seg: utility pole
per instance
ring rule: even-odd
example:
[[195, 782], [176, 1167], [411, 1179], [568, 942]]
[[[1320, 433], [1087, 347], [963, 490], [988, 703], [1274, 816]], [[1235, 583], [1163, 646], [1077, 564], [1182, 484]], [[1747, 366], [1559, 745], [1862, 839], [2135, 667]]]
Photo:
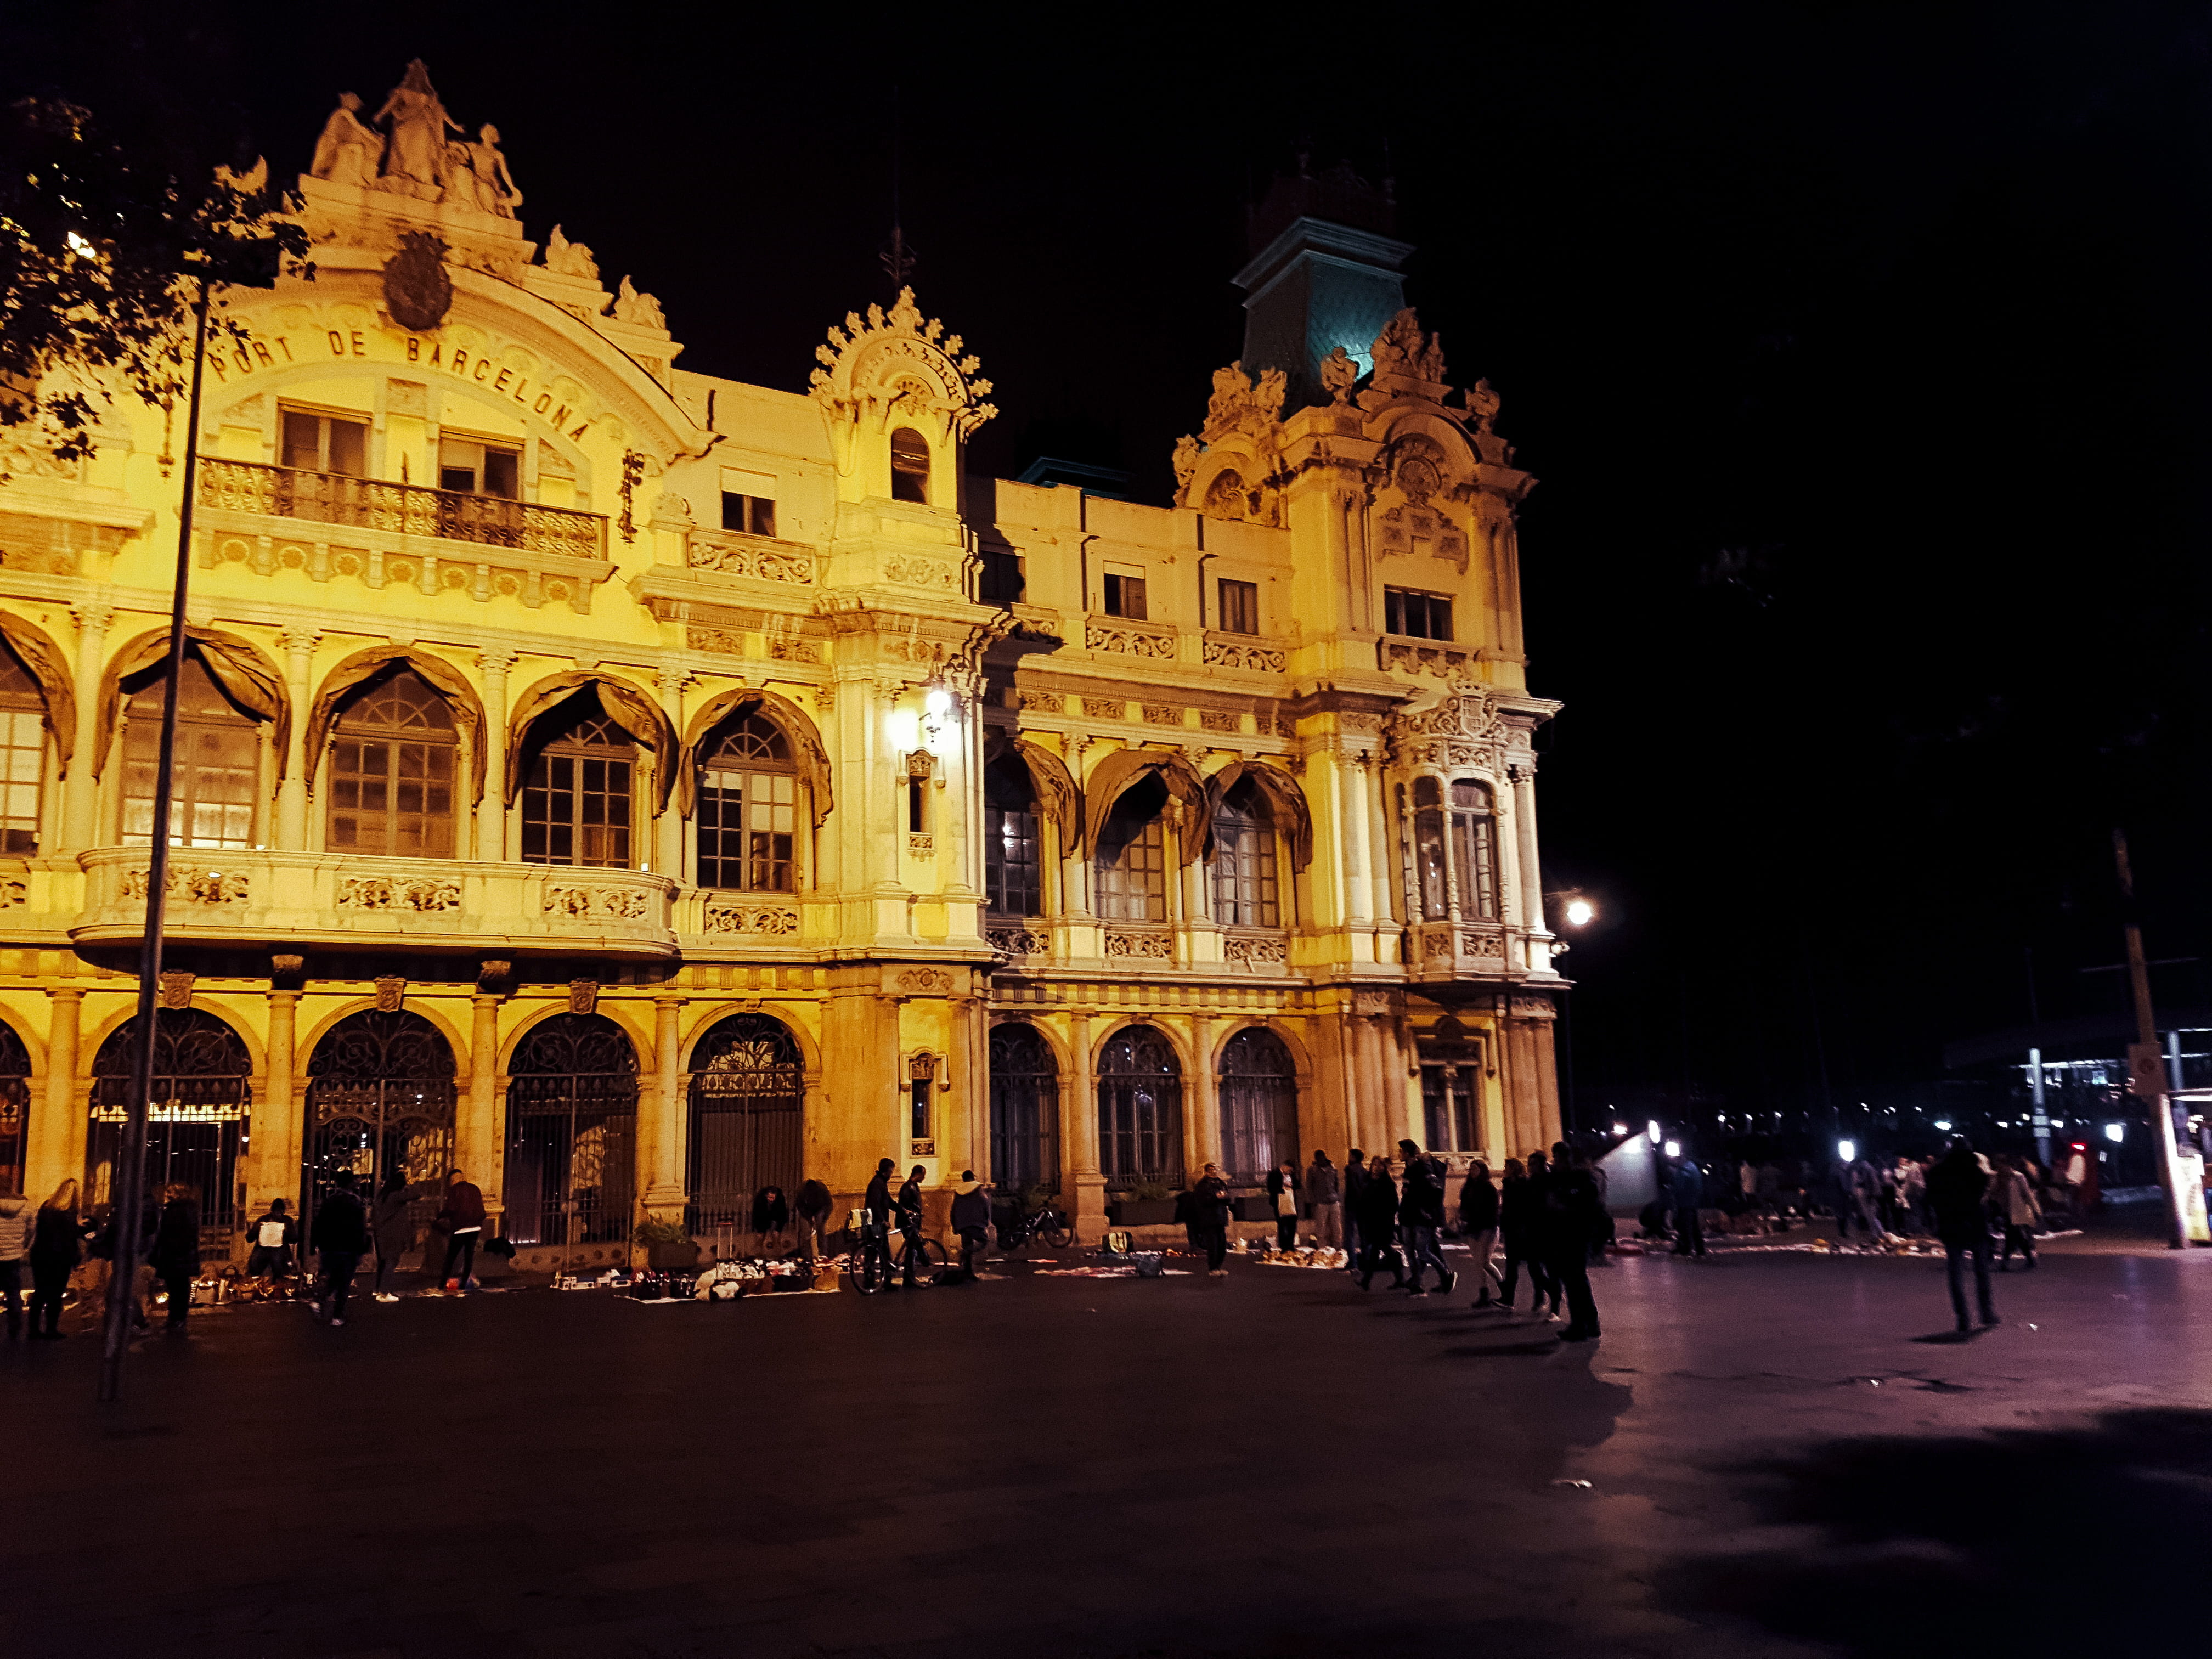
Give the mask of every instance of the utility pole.
[[2125, 832], [2115, 827], [2112, 840], [2124, 907], [2124, 927], [2127, 963], [2136, 1024], [2136, 1041], [2129, 1047], [2130, 1091], [2150, 1104], [2152, 1132], [2161, 1183], [2166, 1192], [2172, 1230], [2170, 1247], [2185, 1249], [2188, 1243], [2186, 1209], [2179, 1185], [2172, 1112], [2157, 1034]]
[[137, 1305], [137, 1269], [148, 1242], [141, 1237], [145, 1200], [145, 1169], [168, 870], [178, 696], [186, 640], [186, 610], [203, 377], [212, 283], [204, 275], [199, 282], [176, 562], [153, 815], [146, 916], [137, 1009], [136, 1048], [114, 1186], [115, 1244], [108, 1291], [97, 1396], [102, 1402], [116, 1400]]

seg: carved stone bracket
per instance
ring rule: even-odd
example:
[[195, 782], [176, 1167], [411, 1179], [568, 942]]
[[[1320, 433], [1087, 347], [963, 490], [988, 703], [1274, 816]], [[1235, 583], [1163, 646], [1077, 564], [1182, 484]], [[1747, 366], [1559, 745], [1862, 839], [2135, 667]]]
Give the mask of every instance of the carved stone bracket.
[[196, 976], [191, 970], [163, 970], [159, 978], [158, 1004], [161, 1008], [170, 1010], [188, 1010], [191, 1007]]
[[375, 1006], [378, 1012], [389, 1013], [400, 1012], [403, 1008], [408, 982], [404, 977], [394, 975], [379, 976], [374, 982], [375, 995]]
[[579, 978], [569, 981], [569, 1011], [574, 1014], [589, 1015], [596, 1012], [596, 1005], [600, 988], [596, 979]]

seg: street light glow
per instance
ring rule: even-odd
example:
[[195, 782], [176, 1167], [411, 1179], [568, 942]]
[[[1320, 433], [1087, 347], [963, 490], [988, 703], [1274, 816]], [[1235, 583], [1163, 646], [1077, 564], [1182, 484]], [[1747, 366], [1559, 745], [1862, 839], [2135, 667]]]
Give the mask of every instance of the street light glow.
[[1936, 1120], [1934, 1125], [1935, 1128], [1940, 1132], [1948, 1133], [1953, 1127], [1951, 1121], [1948, 1120]]
[[1578, 927], [1589, 924], [1595, 917], [1595, 908], [1589, 900], [1578, 896], [1571, 899], [1565, 908], [1565, 915], [1569, 925]]
[[2116, 1121], [2108, 1123], [2104, 1127], [2107, 1139], [2116, 1144], [2123, 1142], [2124, 1134], [2124, 1124]]
[[1628, 1127], [1625, 1123], [1615, 1122], [1612, 1127], [1612, 1133], [1616, 1137], [1626, 1137], [1630, 1132]]
[[1665, 1155], [1669, 1158], [1679, 1158], [1681, 1155], [1681, 1149], [1680, 1141], [1671, 1139], [1665, 1141], [1663, 1149]]
[[1662, 1126], [1657, 1120], [1652, 1120], [1648, 1122], [1647, 1132], [1650, 1141], [1656, 1146], [1661, 1142], [1662, 1138]]
[[1849, 1139], [1844, 1139], [1838, 1141], [1838, 1156], [1839, 1160], [1849, 1164], [1856, 1159], [1856, 1142]]

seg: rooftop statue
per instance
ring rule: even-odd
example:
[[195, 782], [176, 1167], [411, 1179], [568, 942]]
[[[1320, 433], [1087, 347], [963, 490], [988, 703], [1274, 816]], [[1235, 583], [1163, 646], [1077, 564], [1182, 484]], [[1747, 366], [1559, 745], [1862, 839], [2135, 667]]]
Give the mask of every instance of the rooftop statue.
[[562, 225], [556, 224], [544, 247], [544, 267], [552, 273], [596, 281], [600, 275], [592, 252], [588, 246], [566, 239]]
[[499, 133], [495, 127], [488, 123], [481, 127], [477, 143], [458, 142], [448, 145], [448, 195], [471, 194], [482, 210], [512, 218], [523, 200], [499, 147]]
[[1361, 371], [1358, 362], [1350, 356], [1346, 348], [1340, 343], [1320, 361], [1319, 377], [1322, 386], [1331, 394], [1333, 403], [1342, 404], [1347, 402], [1359, 378]]
[[615, 320], [649, 329], [665, 329], [666, 325], [661, 306], [655, 296], [635, 290], [630, 277], [626, 275], [621, 280], [611, 307]]
[[375, 180], [382, 143], [381, 137], [359, 118], [362, 102], [356, 93], [343, 92], [317, 143], [310, 170], [312, 177], [340, 184], [367, 187]]
[[389, 118], [392, 125], [380, 168], [380, 187], [434, 198], [447, 183], [448, 159], [446, 131], [465, 131], [450, 116], [431, 85], [424, 63], [419, 58], [410, 61], [401, 85], [394, 88], [374, 119], [380, 123]]

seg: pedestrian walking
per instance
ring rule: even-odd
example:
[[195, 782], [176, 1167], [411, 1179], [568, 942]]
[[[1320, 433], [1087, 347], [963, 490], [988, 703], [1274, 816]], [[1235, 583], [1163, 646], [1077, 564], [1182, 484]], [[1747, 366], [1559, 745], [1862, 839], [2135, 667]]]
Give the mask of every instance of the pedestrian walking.
[[1422, 1277], [1426, 1267], [1434, 1267], [1439, 1292], [1449, 1293], [1457, 1276], [1447, 1268], [1441, 1254], [1441, 1231], [1445, 1221], [1446, 1176], [1443, 1161], [1424, 1153], [1413, 1139], [1401, 1139], [1398, 1146], [1407, 1169], [1399, 1217], [1401, 1237], [1405, 1243], [1410, 1295], [1425, 1296]]
[[1599, 1318], [1588, 1272], [1591, 1243], [1602, 1238], [1607, 1215], [1598, 1187], [1586, 1164], [1576, 1159], [1553, 1175], [1547, 1186], [1542, 1234], [1543, 1251], [1556, 1291], [1564, 1289], [1570, 1320], [1561, 1339], [1571, 1343], [1594, 1340], [1600, 1335]]
[[450, 1170], [445, 1200], [439, 1217], [440, 1228], [448, 1237], [441, 1278], [447, 1292], [457, 1293], [475, 1286], [473, 1273], [475, 1255], [487, 1213], [481, 1189], [458, 1168]]
[[1287, 1160], [1268, 1172], [1264, 1186], [1276, 1219], [1278, 1250], [1288, 1253], [1297, 1247], [1300, 1201], [1300, 1184], [1296, 1163]]
[[799, 1223], [799, 1245], [805, 1259], [811, 1262], [821, 1252], [827, 1225], [834, 1207], [832, 1196], [823, 1182], [811, 1177], [803, 1181], [799, 1193], [797, 1212]]
[[168, 1187], [147, 1260], [167, 1292], [167, 1330], [171, 1335], [185, 1336], [193, 1282], [201, 1261], [200, 1212], [194, 1188], [180, 1183]]
[[960, 1242], [959, 1271], [973, 1279], [976, 1256], [987, 1249], [990, 1206], [988, 1191], [976, 1181], [973, 1170], [963, 1170], [960, 1182], [955, 1186], [949, 1219]]
[[1225, 1260], [1231, 1205], [1230, 1188], [1217, 1164], [1206, 1163], [1192, 1192], [1202, 1243], [1206, 1254], [1208, 1276], [1226, 1276]]
[[1321, 1249], [1340, 1249], [1344, 1242], [1342, 1191], [1340, 1175], [1325, 1151], [1316, 1150], [1304, 1176], [1305, 1199], [1314, 1218], [1316, 1243]]
[[921, 1243], [923, 1205], [921, 1184], [926, 1176], [926, 1168], [918, 1164], [912, 1166], [909, 1176], [896, 1194], [897, 1224], [901, 1238], [900, 1254], [903, 1286], [908, 1290], [915, 1286], [915, 1265]]
[[891, 1275], [889, 1242], [894, 1206], [890, 1182], [896, 1167], [891, 1158], [880, 1158], [877, 1170], [863, 1194], [863, 1212], [861, 1284], [865, 1289], [878, 1285], [889, 1289]]
[[1500, 1199], [1487, 1164], [1478, 1158], [1471, 1163], [1459, 1196], [1460, 1222], [1472, 1251], [1468, 1272], [1478, 1287], [1474, 1305], [1479, 1309], [1492, 1305], [1491, 1265], [1498, 1232]]
[[1945, 1248], [1949, 1292], [1960, 1334], [1972, 1332], [1963, 1282], [1964, 1258], [1972, 1255], [1981, 1323], [1986, 1328], [2001, 1322], [1992, 1303], [1990, 1273], [1990, 1243], [1986, 1202], [1990, 1178], [1965, 1135], [1954, 1137], [1949, 1151], [1929, 1169], [1926, 1182], [1927, 1200], [1934, 1213], [1937, 1237]]
[[2010, 1260], [2016, 1247], [2025, 1258], [2027, 1270], [2033, 1270], [2038, 1263], [2033, 1241], [2033, 1230], [2042, 1218], [2033, 1181], [2019, 1157], [1999, 1157], [1992, 1186], [1991, 1201], [2004, 1237], [1998, 1270], [2008, 1272]]
[[34, 1291], [30, 1306], [30, 1336], [34, 1339], [60, 1340], [59, 1320], [68, 1282], [82, 1258], [83, 1227], [78, 1211], [79, 1186], [76, 1179], [64, 1179], [37, 1212], [28, 1258]]
[[1368, 1167], [1357, 1204], [1357, 1219], [1362, 1254], [1358, 1262], [1360, 1289], [1370, 1290], [1374, 1273], [1386, 1267], [1393, 1273], [1392, 1289], [1403, 1289], [1406, 1282], [1401, 1258], [1395, 1243], [1400, 1205], [1399, 1189], [1384, 1160], [1379, 1157]]
[[1370, 1176], [1362, 1150], [1357, 1147], [1349, 1148], [1346, 1164], [1342, 1175], [1344, 1239], [1347, 1271], [1355, 1274], [1359, 1272], [1362, 1255], [1359, 1218], [1361, 1194]]
[[6, 1340], [21, 1340], [23, 1330], [25, 1309], [22, 1291], [27, 1267], [30, 1247], [35, 1232], [38, 1209], [26, 1194], [0, 1195], [0, 1306], [4, 1306]]
[[246, 1267], [247, 1277], [272, 1281], [284, 1278], [293, 1271], [298, 1232], [297, 1218], [290, 1214], [288, 1200], [281, 1196], [271, 1199], [268, 1210], [252, 1224], [250, 1231], [252, 1243]]
[[1521, 1270], [1525, 1267], [1530, 1284], [1532, 1315], [1544, 1316], [1547, 1301], [1553, 1314], [1559, 1312], [1560, 1292], [1549, 1271], [1541, 1248], [1541, 1222], [1549, 1173], [1543, 1153], [1531, 1153], [1525, 1164], [1509, 1158], [1501, 1191], [1500, 1234], [1506, 1264], [1500, 1287], [1501, 1304], [1509, 1310], [1514, 1306]]
[[1671, 1183], [1675, 1237], [1674, 1255], [1703, 1259], [1707, 1254], [1701, 1215], [1704, 1196], [1704, 1172], [1693, 1158], [1686, 1155], [1678, 1161]]
[[372, 1295], [376, 1302], [396, 1302], [399, 1297], [387, 1287], [403, 1255], [415, 1244], [415, 1222], [410, 1208], [415, 1202], [436, 1195], [438, 1189], [435, 1181], [408, 1184], [404, 1170], [395, 1164], [389, 1170], [371, 1207], [371, 1228], [377, 1261]]
[[339, 1170], [313, 1219], [308, 1243], [319, 1257], [320, 1284], [314, 1305], [317, 1316], [333, 1328], [343, 1326], [346, 1303], [359, 1262], [373, 1244], [367, 1213], [356, 1186], [356, 1176], [351, 1170]]

